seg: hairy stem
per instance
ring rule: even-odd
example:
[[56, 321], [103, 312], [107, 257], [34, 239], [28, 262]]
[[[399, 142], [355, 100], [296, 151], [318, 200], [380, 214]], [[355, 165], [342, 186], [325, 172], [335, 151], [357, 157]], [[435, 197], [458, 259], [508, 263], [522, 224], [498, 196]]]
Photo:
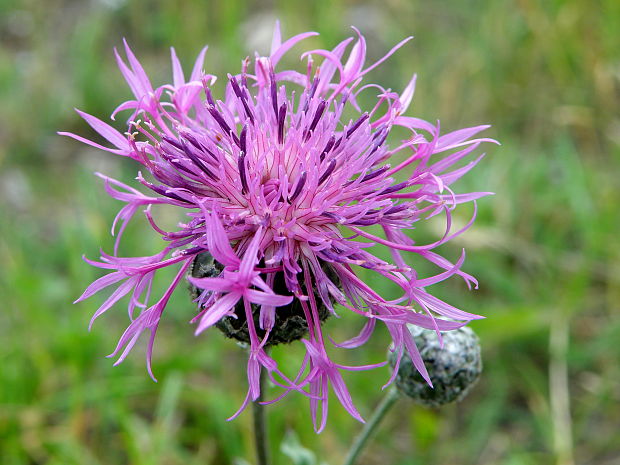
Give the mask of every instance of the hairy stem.
[[343, 465], [353, 465], [360, 454], [386, 414], [398, 399], [399, 395], [395, 388], [391, 387], [387, 393], [375, 409], [371, 417], [364, 426], [362, 430], [356, 438], [348, 453]]

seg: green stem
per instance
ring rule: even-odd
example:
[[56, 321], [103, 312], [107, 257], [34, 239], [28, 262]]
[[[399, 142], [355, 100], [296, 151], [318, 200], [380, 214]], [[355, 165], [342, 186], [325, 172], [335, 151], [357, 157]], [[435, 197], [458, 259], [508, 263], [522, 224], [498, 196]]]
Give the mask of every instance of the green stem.
[[398, 399], [399, 395], [395, 388], [392, 387], [383, 398], [372, 414], [371, 418], [367, 421], [362, 430], [356, 438], [351, 448], [343, 465], [353, 465], [355, 461], [386, 414]]
[[259, 465], [268, 465], [269, 463], [268, 437], [267, 432], [267, 424], [265, 412], [265, 406], [260, 403], [263, 399], [266, 382], [265, 372], [264, 368], [261, 368], [259, 380], [260, 386], [260, 395], [253, 403], [252, 411], [253, 413], [254, 438], [257, 463]]

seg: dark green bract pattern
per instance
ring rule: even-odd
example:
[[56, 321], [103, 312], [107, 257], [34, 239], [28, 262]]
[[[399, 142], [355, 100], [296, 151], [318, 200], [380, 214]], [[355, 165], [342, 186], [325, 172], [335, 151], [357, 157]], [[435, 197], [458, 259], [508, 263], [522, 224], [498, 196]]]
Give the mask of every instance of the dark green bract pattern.
[[[300, 339], [308, 334], [308, 328], [302, 306], [296, 298], [291, 304], [277, 308], [274, 327], [269, 335], [266, 345], [287, 344]], [[243, 303], [241, 300], [236, 305], [234, 310], [236, 317], [228, 316], [221, 319], [214, 325], [227, 337], [233, 339], [243, 344], [250, 344], [250, 338]], [[191, 276], [196, 278], [211, 277], [218, 277], [223, 270], [222, 265], [216, 262], [209, 253], [202, 253], [197, 256], [191, 268]], [[252, 311], [258, 335], [261, 339], [265, 337], [265, 331], [260, 328], [259, 322], [260, 306], [252, 303]], [[323, 304], [318, 295], [315, 295], [317, 303], [317, 309], [322, 323], [331, 315], [329, 309]], [[280, 294], [288, 294], [281, 272], [275, 276], [274, 291]], [[194, 286], [190, 284], [190, 292], [193, 300], [199, 298], [199, 290]], [[329, 271], [326, 264], [323, 268], [335, 283], [338, 279], [335, 273]], [[303, 278], [299, 283], [303, 285]]]
[[[479, 340], [471, 328], [465, 327], [442, 333], [444, 345], [442, 349], [436, 332], [409, 325], [409, 329], [414, 338], [433, 384], [432, 389], [417, 371], [408, 355], [403, 355], [395, 383], [399, 391], [420, 404], [431, 407], [438, 407], [464, 398], [479, 378], [482, 371], [482, 365]], [[394, 366], [396, 359], [396, 352], [389, 352], [389, 359], [390, 365]]]

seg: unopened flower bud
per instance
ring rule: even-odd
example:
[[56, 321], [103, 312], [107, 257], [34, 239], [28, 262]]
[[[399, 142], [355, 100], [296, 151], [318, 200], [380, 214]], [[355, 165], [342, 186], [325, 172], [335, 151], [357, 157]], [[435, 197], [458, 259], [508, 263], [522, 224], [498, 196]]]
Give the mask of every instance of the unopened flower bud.
[[[442, 333], [444, 346], [442, 347], [435, 331], [425, 329], [412, 325], [408, 325], [409, 330], [414, 338], [433, 384], [432, 389], [416, 369], [406, 351], [403, 355], [395, 382], [398, 390], [419, 404], [432, 407], [438, 407], [454, 401], [458, 401], [464, 398], [477, 381], [482, 371], [482, 366], [479, 339], [471, 328], [465, 327]], [[395, 351], [390, 351], [388, 357], [391, 367], [395, 366], [397, 355]]]

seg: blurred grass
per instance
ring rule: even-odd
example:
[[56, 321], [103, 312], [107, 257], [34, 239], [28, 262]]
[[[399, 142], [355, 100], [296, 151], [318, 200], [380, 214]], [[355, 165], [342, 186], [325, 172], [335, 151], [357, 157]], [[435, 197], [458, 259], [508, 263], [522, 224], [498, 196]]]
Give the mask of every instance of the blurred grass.
[[[401, 90], [414, 71], [419, 77], [412, 113], [429, 120], [441, 119], [444, 130], [488, 122], [494, 125], [489, 134], [502, 142], [458, 187], [462, 190], [492, 190], [498, 194], [480, 202], [479, 221], [470, 232], [443, 251], [454, 258], [464, 245], [468, 251], [467, 270], [479, 278], [481, 289], [470, 293], [456, 280], [433, 290], [440, 296], [488, 318], [473, 325], [483, 341], [486, 374], [469, 399], [436, 412], [401, 403], [401, 412], [392, 414], [361, 461], [367, 464], [612, 464], [620, 462], [620, 345], [620, 254], [618, 205], [620, 200], [620, 3], [614, 0], [586, 1], [481, 0], [474, 2], [353, 1], [277, 2], [130, 1], [0, 0], [0, 296], [0, 464], [225, 464], [252, 453], [250, 414], [230, 423], [224, 422], [245, 396], [244, 355], [215, 332], [194, 339], [187, 323], [194, 311], [182, 292], [175, 296], [161, 328], [155, 356], [156, 385], [147, 377], [139, 347], [123, 365], [115, 368], [102, 356], [112, 350], [127, 320], [121, 308], [101, 320], [90, 334], [85, 330], [97, 299], [72, 307], [71, 302], [98, 273], [78, 259], [82, 253], [94, 258], [100, 246], [111, 250], [108, 228], [119, 204], [106, 197], [91, 172], [98, 170], [130, 182], [136, 166], [56, 136], [55, 131], [66, 130], [88, 135], [90, 131], [71, 109], [76, 106], [102, 118], [129, 95], [110, 52], [126, 36], [157, 84], [169, 78], [168, 46], [174, 45], [186, 67], [205, 43], [210, 44], [206, 65], [213, 74], [224, 75], [270, 38], [268, 31], [276, 17], [282, 20], [285, 36], [311, 29], [322, 34], [310, 44], [327, 48], [350, 34], [349, 25], [357, 25], [369, 38], [369, 55], [377, 58], [403, 37], [412, 34], [417, 38], [373, 75], [374, 81]], [[268, 408], [274, 452], [288, 429], [296, 429], [302, 443], [331, 464], [339, 463], [359, 426], [333, 401], [327, 430], [318, 437], [312, 432], [304, 399], [292, 396]], [[387, 374], [380, 371], [347, 376], [353, 396], [364, 416], [372, 410]], [[337, 355], [349, 365], [382, 359], [388, 336], [380, 331], [365, 348]], [[158, 242], [137, 222], [127, 233], [124, 251], [156, 251]], [[347, 316], [326, 325], [339, 340], [354, 332], [361, 322]], [[293, 346], [275, 353], [282, 366], [297, 366], [301, 348]], [[573, 443], [567, 440], [561, 415], [570, 409]], [[567, 388], [569, 404], [558, 401]], [[275, 453], [274, 463], [288, 463]]]

